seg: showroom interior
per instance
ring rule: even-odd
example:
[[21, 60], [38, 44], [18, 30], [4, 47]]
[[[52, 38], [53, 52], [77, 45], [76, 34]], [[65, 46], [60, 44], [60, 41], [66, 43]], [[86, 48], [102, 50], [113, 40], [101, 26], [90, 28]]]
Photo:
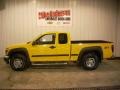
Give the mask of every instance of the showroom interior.
[[[120, 65], [119, 67], [120, 61], [118, 60], [113, 60], [105, 62], [98, 70], [94, 71], [88, 71], [80, 70], [76, 67], [75, 66], [62, 69], [48, 69], [50, 68], [44, 69], [28, 69], [27, 71], [23, 72], [15, 72], [11, 70], [9, 66], [4, 63], [2, 59], [4, 57], [5, 53], [5, 48], [12, 44], [28, 42], [28, 41], [32, 41], [35, 37], [43, 33], [48, 32], [54, 31], [65, 32], [69, 32], [71, 35], [71, 39], [74, 40], [102, 40], [109, 41], [114, 43], [114, 56], [116, 57], [120, 57], [120, 1], [118, 0], [0, 0], [0, 54], [1, 61], [0, 62], [1, 66], [0, 69], [0, 73], [4, 75], [0, 78], [0, 88], [33, 88], [67, 88], [92, 87], [111, 86], [120, 85], [120, 78], [115, 78], [120, 76], [120, 71]], [[70, 19], [71, 17], [71, 21], [70, 25], [63, 25], [61, 26], [57, 25], [49, 26], [41, 25], [38, 21], [38, 10], [49, 10], [70, 9], [71, 14]], [[100, 83], [96, 81], [101, 79]], [[113, 63], [114, 68], [111, 68], [111, 67]], [[88, 78], [82, 78], [82, 76], [86, 77]], [[77, 75], [79, 76], [74, 76]], [[98, 77], [95, 76], [97, 75]], [[96, 78], [91, 78], [94, 77]]]

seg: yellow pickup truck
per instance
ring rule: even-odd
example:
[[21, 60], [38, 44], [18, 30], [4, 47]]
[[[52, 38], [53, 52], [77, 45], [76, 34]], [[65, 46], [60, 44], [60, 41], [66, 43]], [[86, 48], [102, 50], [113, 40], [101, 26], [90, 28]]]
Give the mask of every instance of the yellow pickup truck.
[[93, 40], [75, 41], [71, 41], [70, 35], [69, 33], [59, 32], [50, 32], [41, 35], [33, 40], [33, 41], [25, 43], [26, 44], [18, 44], [7, 47], [5, 51], [6, 55], [5, 55], [4, 59], [7, 64], [10, 64], [11, 68], [16, 71], [21, 71], [26, 69], [30, 66], [34, 64], [46, 65], [57, 64], [70, 64], [70, 62], [75, 63], [76, 63], [84, 68], [82, 69], [89, 70], [93, 70], [97, 68], [104, 58], [105, 59], [112, 58], [114, 49], [112, 42], [105, 41], [99, 40]]

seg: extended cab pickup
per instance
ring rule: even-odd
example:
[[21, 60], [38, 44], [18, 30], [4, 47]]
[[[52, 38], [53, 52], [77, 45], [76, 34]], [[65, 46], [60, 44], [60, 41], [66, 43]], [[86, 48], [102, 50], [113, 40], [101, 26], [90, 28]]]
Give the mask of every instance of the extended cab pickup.
[[107, 41], [98, 40], [86, 41], [71, 41], [70, 34], [68, 33], [54, 32], [51, 32], [41, 35], [32, 41], [24, 44], [19, 44], [13, 45], [5, 49], [6, 54], [4, 58], [5, 62], [10, 64], [11, 68], [16, 71], [20, 71], [24, 70], [33, 64], [60, 64], [65, 63], [67, 64], [71, 62], [74, 62], [83, 67], [84, 69], [89, 70], [93, 70], [97, 68], [102, 61], [103, 59], [107, 59], [112, 57], [113, 55], [113, 50], [114, 48], [112, 43]]

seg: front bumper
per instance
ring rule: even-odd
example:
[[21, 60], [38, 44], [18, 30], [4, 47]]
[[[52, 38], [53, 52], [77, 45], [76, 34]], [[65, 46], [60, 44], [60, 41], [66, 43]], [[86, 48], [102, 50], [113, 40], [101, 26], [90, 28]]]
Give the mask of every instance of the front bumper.
[[7, 63], [5, 64], [9, 64], [9, 56], [4, 56], [4, 61]]

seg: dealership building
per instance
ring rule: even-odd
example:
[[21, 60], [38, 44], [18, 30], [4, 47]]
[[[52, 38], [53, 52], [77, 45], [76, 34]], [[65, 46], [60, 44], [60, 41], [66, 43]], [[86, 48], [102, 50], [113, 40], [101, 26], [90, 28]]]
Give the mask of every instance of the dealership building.
[[[29, 89], [52, 90], [120, 90], [120, 0], [0, 0], [0, 89]], [[63, 33], [57, 33], [60, 32], [65, 32], [70, 33], [71, 43], [73, 44], [70, 44], [69, 34]], [[110, 43], [113, 42], [114, 46], [114, 51], [113, 49], [113, 45]], [[111, 58], [114, 52], [115, 57]], [[49, 36], [45, 40], [44, 36]], [[27, 44], [18, 44], [21, 43], [28, 43]], [[48, 33], [52, 31], [54, 33]], [[38, 36], [41, 38], [37, 38]], [[13, 47], [9, 46], [13, 45]], [[101, 59], [105, 58], [105, 60]]]
[[[114, 42], [115, 52], [115, 56], [120, 56], [120, 28], [120, 9], [119, 0], [1, 0], [0, 3], [0, 39], [1, 43], [0, 48], [0, 54], [1, 58], [4, 54], [4, 51], [7, 46], [17, 43], [21, 43], [29, 41], [32, 41], [33, 39], [34, 38], [42, 33], [50, 31], [61, 31], [70, 32], [72, 40], [104, 40]], [[49, 20], [41, 19], [40, 20], [40, 15], [49, 15], [53, 16], [56, 15], [58, 16], [62, 15], [66, 17], [68, 14], [67, 18], [60, 18], [60, 20], [59, 21], [54, 18], [52, 18], [53, 20], [50, 20], [51, 18], [48, 18]], [[68, 22], [64, 22], [65, 20], [64, 19], [68, 20], [66, 21]], [[60, 11], [62, 12], [60, 15]], [[50, 14], [52, 12], [54, 14]], [[58, 12], [56, 13], [53, 12]]]

